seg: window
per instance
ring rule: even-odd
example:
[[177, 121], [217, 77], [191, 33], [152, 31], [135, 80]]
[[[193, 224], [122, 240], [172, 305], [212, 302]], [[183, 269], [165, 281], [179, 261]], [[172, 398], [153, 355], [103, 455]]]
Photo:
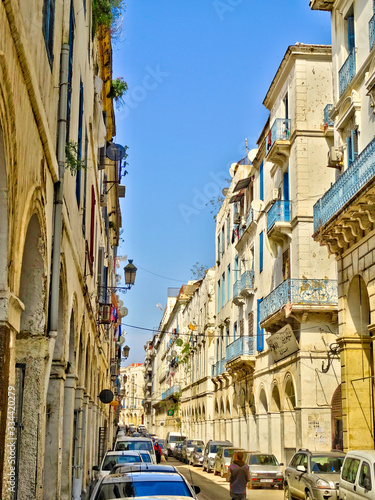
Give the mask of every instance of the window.
[[357, 472], [359, 467], [360, 461], [359, 459], [349, 458], [347, 458], [344, 463], [342, 471], [342, 479], [351, 483], [354, 483], [356, 478]]
[[352, 130], [351, 129], [350, 134], [346, 139], [347, 151], [347, 166], [349, 166], [354, 162], [358, 155], [358, 134], [357, 130]]
[[259, 235], [259, 272], [261, 273], [263, 270], [263, 230]]
[[231, 281], [230, 276], [231, 268], [230, 263], [227, 268], [227, 299], [229, 302], [231, 295]]
[[227, 327], [226, 332], [226, 345], [227, 347], [230, 342], [230, 332], [229, 327]]
[[352, 7], [349, 12], [346, 18], [347, 28], [347, 46], [349, 54], [354, 48], [355, 46], [355, 35], [354, 16], [353, 7]]
[[233, 340], [236, 340], [237, 336], [237, 322], [235, 322], [233, 326], [233, 338], [234, 336]]
[[285, 119], [289, 119], [289, 112], [288, 97], [288, 93], [286, 93], [285, 98], [283, 100], [284, 107], [284, 111]]
[[224, 224], [221, 231], [221, 255], [223, 255], [225, 250], [225, 239]]
[[[83, 84], [81, 80], [80, 85], [80, 94], [79, 105], [78, 128], [78, 146], [77, 159], [81, 161], [82, 155], [82, 146], [83, 124], [83, 101], [84, 97], [83, 88]], [[81, 169], [78, 169], [76, 175], [76, 197], [78, 206], [80, 206], [81, 200]]]
[[289, 178], [288, 169], [283, 175], [283, 199], [286, 201], [290, 200], [289, 199]]
[[230, 223], [229, 216], [226, 221], [226, 233], [227, 247], [228, 249], [230, 242]]
[[363, 462], [362, 465], [360, 473], [358, 485], [369, 491], [372, 489], [371, 478], [370, 466], [367, 462]]
[[220, 233], [217, 237], [217, 261], [219, 264], [220, 260]]
[[263, 161], [260, 165], [259, 169], [259, 173], [260, 191], [260, 199], [263, 200], [264, 200], [264, 178], [263, 165]]
[[223, 273], [222, 276], [222, 307], [224, 307], [225, 303], [225, 273]]
[[69, 33], [69, 51], [68, 74], [68, 78], [67, 101], [67, 110], [66, 133], [66, 141], [68, 142], [70, 138], [70, 126], [71, 106], [72, 84], [73, 60], [74, 35], [74, 13], [73, 0], [71, 2], [70, 10]]
[[235, 261], [234, 278], [235, 282], [238, 281], [238, 275], [239, 271], [238, 266], [238, 256], [235, 257]]
[[264, 332], [263, 328], [260, 328], [259, 319], [260, 304], [263, 300], [263, 298], [257, 300], [257, 350], [261, 352], [264, 348]]
[[248, 335], [249, 337], [253, 337], [254, 333], [254, 326], [253, 328], [254, 316], [253, 311], [251, 311], [248, 315]]
[[95, 207], [96, 203], [95, 190], [93, 185], [91, 188], [91, 210], [90, 231], [90, 245], [89, 249], [90, 255], [90, 260], [91, 264], [93, 263], [94, 249], [94, 239], [95, 217]]
[[217, 302], [217, 309], [219, 313], [220, 311], [220, 307], [221, 295], [220, 280], [218, 281], [218, 285]]
[[240, 321], [240, 337], [243, 337], [244, 335], [244, 319], [243, 317]]
[[55, 0], [44, 0], [43, 9], [43, 34], [49, 63], [52, 68], [53, 58], [54, 58], [53, 53], [54, 31], [55, 6]]
[[285, 280], [291, 277], [290, 266], [290, 247], [288, 247], [286, 251], [282, 253], [282, 266], [283, 280]]

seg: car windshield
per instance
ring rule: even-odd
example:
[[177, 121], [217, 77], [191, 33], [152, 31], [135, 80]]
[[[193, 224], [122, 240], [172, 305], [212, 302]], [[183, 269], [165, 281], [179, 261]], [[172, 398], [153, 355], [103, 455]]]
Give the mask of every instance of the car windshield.
[[231, 449], [225, 449], [224, 452], [224, 457], [232, 457], [235, 450]]
[[251, 455], [250, 458], [250, 464], [253, 465], [265, 465], [278, 466], [279, 464], [275, 456], [273, 455], [264, 455], [260, 454], [258, 455]]
[[169, 441], [169, 442], [173, 443], [182, 442], [186, 439], [185, 438], [184, 436], [170, 436]]
[[219, 449], [220, 448], [224, 445], [220, 445], [216, 444], [217, 445], [212, 444], [211, 446], [210, 444], [210, 453], [214, 453], [216, 454]]
[[142, 450], [151, 451], [152, 449], [152, 442], [150, 441], [118, 441], [116, 444], [115, 450], [127, 451], [132, 450]]
[[146, 451], [140, 450], [140, 454], [142, 457], [143, 462], [151, 463], [151, 459], [150, 454]]
[[196, 453], [202, 453], [202, 447], [196, 447], [195, 450]]
[[190, 497], [192, 496], [186, 484], [182, 481], [177, 482], [175, 481], [140, 481], [132, 482], [128, 481], [126, 482], [119, 482], [107, 484], [102, 484], [95, 499], [98, 500], [113, 500], [126, 497], [129, 498], [145, 496], [183, 496]]
[[103, 463], [102, 470], [107, 471], [111, 471], [113, 467], [117, 464], [121, 464], [138, 463], [142, 461], [142, 459], [138, 456], [116, 455], [108, 455], [110, 456], [106, 456]]
[[311, 456], [311, 469], [312, 473], [330, 473], [335, 474], [340, 473], [341, 468], [345, 457], [338, 456], [340, 457], [331, 456], [327, 456], [321, 455], [319, 456]]

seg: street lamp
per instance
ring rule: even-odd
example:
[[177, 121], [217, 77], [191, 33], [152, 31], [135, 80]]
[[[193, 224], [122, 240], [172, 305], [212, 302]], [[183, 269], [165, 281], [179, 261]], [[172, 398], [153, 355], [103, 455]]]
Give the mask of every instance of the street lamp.
[[129, 355], [130, 350], [129, 346], [125, 345], [122, 351], [122, 353], [124, 358], [127, 359]]
[[129, 263], [124, 267], [125, 277], [125, 282], [126, 284], [129, 288], [134, 285], [137, 269], [135, 265], [133, 264], [133, 260], [129, 258]]

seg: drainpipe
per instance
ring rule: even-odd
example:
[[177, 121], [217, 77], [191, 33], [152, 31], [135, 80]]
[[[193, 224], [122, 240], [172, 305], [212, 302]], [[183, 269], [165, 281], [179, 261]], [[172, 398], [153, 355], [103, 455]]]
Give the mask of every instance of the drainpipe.
[[69, 44], [63, 44], [61, 52], [60, 71], [60, 92], [58, 116], [57, 141], [57, 158], [59, 170], [59, 180], [55, 184], [55, 207], [53, 233], [53, 243], [51, 273], [50, 296], [48, 334], [50, 339], [49, 348], [49, 357], [46, 375], [46, 395], [48, 388], [48, 381], [51, 369], [55, 344], [58, 332], [58, 317], [60, 286], [60, 259], [62, 235], [62, 219], [65, 158], [66, 131], [67, 113], [68, 77], [69, 53]]

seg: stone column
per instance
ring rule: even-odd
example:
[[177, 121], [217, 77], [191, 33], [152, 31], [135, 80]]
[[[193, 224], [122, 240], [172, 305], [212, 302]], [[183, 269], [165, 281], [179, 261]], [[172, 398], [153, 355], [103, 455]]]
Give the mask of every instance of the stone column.
[[47, 395], [47, 408], [46, 412], [47, 416], [46, 427], [45, 455], [44, 460], [44, 477], [43, 500], [58, 500], [61, 498], [62, 454], [64, 399], [65, 367], [62, 363], [53, 363], [52, 366]]
[[76, 444], [73, 442], [74, 426], [75, 391], [77, 378], [75, 374], [68, 374], [65, 381], [64, 394], [63, 423], [62, 461], [61, 492], [61, 500], [71, 500], [72, 492], [72, 461], [73, 451]]

